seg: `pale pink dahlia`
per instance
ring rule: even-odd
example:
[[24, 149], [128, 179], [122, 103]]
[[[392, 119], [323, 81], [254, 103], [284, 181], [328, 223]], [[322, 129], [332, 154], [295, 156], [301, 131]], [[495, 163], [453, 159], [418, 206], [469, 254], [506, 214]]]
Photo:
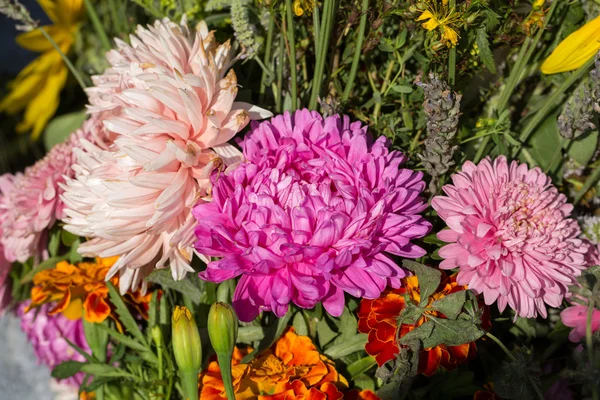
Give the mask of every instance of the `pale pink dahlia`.
[[64, 205], [60, 197], [63, 190], [60, 185], [65, 182], [65, 177], [73, 176], [72, 166], [74, 162], [73, 149], [77, 147], [82, 139], [90, 140], [102, 146], [106, 139], [99, 121], [95, 117], [84, 122], [82, 128], [71, 134], [64, 143], [56, 145], [47, 153], [45, 157], [15, 176], [7, 175], [0, 177], [0, 190], [2, 199], [0, 205], [0, 242], [3, 246], [6, 259], [12, 262], [16, 261], [24, 262], [32, 256], [38, 259], [44, 258], [47, 231], [56, 221], [64, 218]]
[[63, 198], [68, 207], [65, 229], [91, 239], [78, 248], [82, 254], [90, 256], [120, 256], [108, 274], [107, 279], [119, 272], [122, 292], [144, 286], [143, 278], [155, 268], [170, 266], [174, 279], [180, 280], [191, 270], [194, 236], [191, 209], [196, 203], [210, 198], [210, 174], [215, 169], [221, 169], [240, 160], [241, 152], [226, 142], [247, 125], [252, 117], [271, 114], [248, 104], [234, 102], [238, 90], [236, 76], [229, 68], [232, 62], [232, 52], [229, 42], [219, 45], [211, 33], [204, 28], [191, 33], [187, 26], [164, 20], [146, 28], [139, 26], [129, 45], [117, 39], [117, 48], [107, 55], [111, 65], [102, 76], [93, 77], [96, 86], [88, 91], [92, 112], [101, 111], [104, 125], [116, 138], [111, 149], [103, 150], [88, 143], [77, 154], [76, 178], [69, 181]]
[[[588, 307], [580, 304], [574, 304], [562, 311], [560, 315], [563, 324], [569, 327], [573, 328], [569, 335], [569, 339], [574, 342], [578, 342], [586, 336], [587, 316]], [[595, 308], [592, 312], [591, 325], [592, 333], [595, 333], [600, 327], [600, 310]]]
[[[53, 315], [48, 315], [48, 311], [52, 310], [53, 304], [45, 304], [24, 314], [28, 301], [19, 306], [17, 313], [21, 320], [21, 328], [31, 343], [39, 363], [47, 365], [51, 369], [63, 362], [71, 360], [82, 362], [86, 361], [84, 357], [68, 344], [67, 340], [81, 348], [88, 353], [90, 352], [85, 336], [82, 320], [70, 320], [60, 313]], [[79, 386], [84, 378], [84, 373], [79, 373], [74, 376], [61, 381], [68, 384]]]
[[421, 173], [399, 167], [406, 159], [397, 151], [389, 151], [384, 137], [373, 142], [360, 122], [351, 123], [349, 117], [334, 116], [324, 119], [315, 111], [301, 110], [292, 115], [288, 113], [259, 124], [254, 123], [242, 146], [247, 161], [231, 172], [214, 174], [213, 203], [198, 204], [192, 212], [199, 222], [196, 228], [196, 249], [204, 254], [222, 258], [209, 264], [199, 277], [216, 283], [242, 275], [234, 295], [233, 304], [241, 320], [250, 322], [261, 310], [272, 311], [278, 316], [285, 315], [290, 301], [303, 308], [313, 308], [320, 300], [331, 315], [340, 316], [344, 307], [344, 291], [356, 297], [377, 298], [387, 285], [398, 288], [405, 273], [386, 253], [414, 259], [423, 255], [425, 251], [410, 241], [424, 236], [432, 226], [419, 215], [427, 206], [419, 196], [425, 186]]
[[498, 157], [493, 161], [487, 158], [476, 165], [469, 161], [464, 164], [461, 172], [452, 176], [453, 184], [442, 187], [447, 196], [437, 196], [432, 201], [432, 206], [451, 229], [441, 231], [437, 236], [441, 240], [452, 243], [440, 249], [439, 255], [445, 259], [439, 266], [443, 269], [460, 268], [457, 279], [458, 285], [467, 285], [477, 293], [483, 293], [487, 306], [497, 301], [499, 310], [503, 311], [507, 304], [522, 317], [546, 316], [545, 303], [553, 307], [559, 307], [570, 286], [586, 267], [585, 255], [588, 250], [588, 244], [577, 237], [581, 232], [575, 219], [568, 218], [573, 208], [551, 183], [551, 179], [538, 168], [530, 169], [525, 165], [514, 161], [509, 165], [505, 157]]

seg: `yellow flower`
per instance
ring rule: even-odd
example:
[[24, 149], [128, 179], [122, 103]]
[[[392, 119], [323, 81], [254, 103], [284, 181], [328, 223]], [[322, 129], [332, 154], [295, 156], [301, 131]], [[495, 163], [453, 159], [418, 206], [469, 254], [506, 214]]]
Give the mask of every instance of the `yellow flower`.
[[442, 41], [445, 44], [449, 47], [454, 47], [458, 42], [459, 36], [453, 25], [459, 20], [459, 15], [455, 12], [454, 8], [448, 9], [447, 4], [447, 0], [443, 0], [440, 8], [438, 9], [436, 2], [430, 2], [428, 7], [417, 19], [417, 21], [425, 21], [422, 25], [422, 27], [430, 31], [440, 28]]
[[[59, 103], [59, 95], [66, 82], [68, 70], [60, 55], [39, 29], [17, 35], [16, 41], [23, 48], [42, 54], [23, 69], [18, 75], [14, 81], [9, 84], [10, 92], [0, 103], [0, 110], [12, 114], [25, 110], [23, 121], [16, 126], [17, 132], [21, 133], [31, 131], [32, 138], [37, 138], [46, 124], [56, 111]], [[54, 24], [42, 27], [52, 38], [64, 54], [67, 54], [72, 46], [79, 22], [83, 16], [83, 0], [37, 0]]]
[[575, 70], [581, 67], [597, 53], [600, 49], [600, 15], [594, 19], [588, 22], [578, 30], [572, 33], [560, 43], [542, 65], [541, 70], [545, 74], [552, 74]]
[[294, 0], [293, 6], [294, 12], [296, 16], [302, 16], [305, 12], [310, 15], [313, 11], [314, 7], [315, 9], [316, 4], [315, 0]]

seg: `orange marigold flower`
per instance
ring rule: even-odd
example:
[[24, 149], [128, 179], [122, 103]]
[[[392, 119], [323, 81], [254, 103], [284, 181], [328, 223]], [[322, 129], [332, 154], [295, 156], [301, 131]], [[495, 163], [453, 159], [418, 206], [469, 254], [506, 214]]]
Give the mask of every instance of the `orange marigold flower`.
[[[427, 321], [427, 315], [445, 318], [442, 314], [433, 310], [426, 311], [416, 324], [403, 324], [398, 328], [398, 319], [405, 306], [405, 294], [408, 294], [408, 298], [416, 304], [420, 304], [420, 291], [417, 276], [411, 276], [403, 279], [402, 288], [387, 290], [379, 298], [372, 300], [362, 299], [358, 315], [359, 319], [358, 328], [360, 332], [368, 334], [368, 341], [365, 347], [366, 352], [375, 357], [379, 366], [395, 358], [399, 351], [397, 339], [402, 337], [416, 327]], [[434, 375], [440, 365], [448, 370], [452, 370], [459, 364], [474, 357], [476, 353], [476, 346], [474, 341], [456, 346], [441, 345], [423, 350], [419, 356], [418, 372], [428, 376]], [[456, 283], [455, 274], [442, 280], [438, 289], [429, 300], [429, 304], [452, 293], [467, 289], [467, 286], [460, 286]], [[485, 330], [488, 321], [487, 312], [483, 316]]]
[[[45, 303], [56, 302], [55, 306], [48, 314], [53, 315], [60, 312], [68, 318], [74, 320], [84, 317], [89, 322], [98, 323], [102, 322], [112, 314], [112, 308], [109, 302], [108, 288], [105, 281], [106, 274], [110, 268], [116, 261], [118, 257], [99, 258], [94, 262], [82, 262], [75, 265], [62, 261], [56, 264], [55, 268], [41, 271], [36, 274], [33, 279], [34, 286], [31, 291], [32, 302], [26, 310], [26, 312]], [[143, 295], [139, 292], [125, 294], [124, 300], [136, 309], [142, 317], [147, 318], [148, 304], [152, 294]], [[110, 280], [113, 284], [118, 286], [118, 276]]]
[[[236, 348], [233, 355], [232, 366], [233, 384], [237, 400], [284, 400], [288, 399], [301, 400], [335, 400], [345, 398], [344, 393], [348, 386], [346, 379], [338, 373], [333, 362], [326, 357], [319, 353], [309, 337], [297, 335], [291, 327], [287, 332], [268, 349], [264, 351], [247, 364], [240, 364], [243, 357], [250, 352], [252, 348], [247, 348], [243, 350]], [[217, 361], [212, 361], [206, 370], [201, 373], [199, 379], [200, 399], [205, 400], [220, 400], [225, 399], [226, 395]], [[378, 397], [369, 397], [366, 392], [363, 397], [352, 397], [357, 400], [374, 400]]]

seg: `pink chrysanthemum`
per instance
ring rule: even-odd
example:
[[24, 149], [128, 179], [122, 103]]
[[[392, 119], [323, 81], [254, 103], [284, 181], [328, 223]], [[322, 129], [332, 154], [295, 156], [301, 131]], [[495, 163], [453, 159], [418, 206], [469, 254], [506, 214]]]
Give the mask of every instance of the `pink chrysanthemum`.
[[119, 272], [121, 293], [144, 285], [143, 278], [154, 268], [170, 266], [174, 279], [179, 280], [193, 270], [190, 265], [193, 254], [193, 218], [190, 210], [196, 203], [210, 197], [210, 172], [241, 160], [241, 153], [227, 142], [254, 117], [271, 115], [261, 109], [234, 101], [238, 91], [235, 73], [231, 70], [226, 74], [232, 62], [230, 42], [218, 46], [212, 32], [208, 32], [203, 24], [198, 32], [190, 32], [187, 27], [164, 20], [146, 28], [139, 26], [129, 45], [117, 39], [117, 49], [107, 54], [111, 66], [102, 76], [94, 77], [96, 87], [88, 90], [92, 112], [102, 111], [105, 127], [116, 136], [114, 145], [106, 152], [87, 144], [84, 151], [78, 151], [77, 178], [69, 182], [64, 198], [68, 206], [65, 229], [91, 239], [80, 246], [79, 251], [88, 256], [121, 256], [108, 273], [107, 280]]
[[[30, 301], [26, 301], [19, 306], [17, 313], [21, 320], [21, 328], [31, 343], [39, 363], [47, 365], [51, 369], [63, 362], [71, 360], [82, 362], [86, 361], [84, 357], [69, 345], [65, 339], [78, 346], [88, 353], [90, 352], [85, 336], [82, 320], [71, 320], [59, 313], [54, 315], [48, 315], [48, 311], [52, 308], [53, 304], [45, 304], [29, 312], [23, 313]], [[78, 386], [83, 382], [84, 373], [79, 373], [60, 382]]]
[[[573, 328], [569, 335], [569, 339], [573, 342], [578, 342], [586, 336], [587, 316], [588, 307], [580, 304], [574, 304], [562, 311], [560, 315], [563, 324], [569, 327]], [[600, 327], [600, 310], [595, 308], [592, 313], [591, 323], [592, 333], [595, 333]]]
[[60, 185], [65, 182], [65, 177], [73, 176], [72, 166], [74, 161], [73, 149], [77, 147], [82, 139], [87, 139], [99, 144], [104, 143], [105, 137], [101, 132], [102, 128], [98, 120], [92, 118], [84, 122], [83, 127], [70, 135], [65, 142], [55, 146], [47, 153], [45, 157], [15, 176], [7, 175], [0, 177], [0, 188], [2, 199], [0, 206], [2, 214], [0, 218], [0, 242], [3, 246], [6, 259], [11, 262], [17, 261], [24, 262], [32, 256], [40, 259], [44, 257], [47, 230], [52, 227], [56, 220], [64, 219], [64, 205], [60, 197], [63, 190]]
[[389, 152], [384, 138], [371, 142], [364, 127], [358, 122], [350, 123], [349, 117], [332, 116], [324, 119], [315, 111], [301, 110], [292, 115], [288, 113], [259, 124], [254, 124], [242, 145], [247, 161], [232, 172], [212, 175], [215, 182], [212, 202], [194, 207], [194, 215], [198, 221], [196, 249], [204, 254], [224, 258], [210, 263], [200, 277], [209, 281], [220, 282], [241, 275], [234, 297], [233, 304], [241, 320], [250, 322], [261, 310], [272, 311], [278, 316], [284, 315], [290, 302], [304, 308], [313, 308], [320, 300], [331, 315], [339, 316], [344, 308], [344, 291], [356, 297], [377, 298], [387, 285], [398, 288], [405, 273], [386, 253], [412, 258], [423, 256], [425, 251], [410, 241], [422, 237], [430, 230], [430, 225], [419, 213], [427, 207], [419, 196], [424, 187], [421, 173], [399, 167], [406, 159], [397, 151]]
[[464, 164], [461, 172], [452, 176], [453, 184], [442, 187], [447, 196], [437, 196], [432, 201], [432, 206], [451, 229], [441, 231], [437, 236], [441, 240], [452, 243], [440, 249], [439, 255], [445, 259], [439, 266], [443, 269], [460, 268], [457, 279], [458, 285], [467, 285], [477, 293], [483, 293], [485, 302], [489, 305], [497, 301], [499, 310], [503, 311], [507, 304], [520, 316], [528, 318], [540, 315], [546, 317], [545, 303], [554, 307], [559, 307], [569, 287], [586, 267], [585, 256], [589, 246], [579, 238], [580, 230], [576, 221], [568, 218], [573, 208], [551, 183], [551, 179], [538, 168], [528, 169], [527, 165], [514, 161], [509, 165], [505, 157], [498, 157], [492, 162], [488, 157], [476, 165], [469, 161]]

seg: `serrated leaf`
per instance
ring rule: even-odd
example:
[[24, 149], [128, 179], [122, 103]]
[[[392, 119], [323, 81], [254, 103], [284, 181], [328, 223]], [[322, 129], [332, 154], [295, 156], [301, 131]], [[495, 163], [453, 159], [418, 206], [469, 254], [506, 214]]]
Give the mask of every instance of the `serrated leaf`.
[[338, 328], [339, 335], [333, 340], [333, 345], [343, 342], [355, 336], [358, 332], [358, 323], [356, 317], [350, 311], [346, 306], [343, 312], [339, 319], [340, 321]]
[[568, 152], [569, 156], [582, 166], [586, 166], [592, 158], [596, 151], [598, 146], [598, 139], [599, 133], [597, 129], [572, 141], [569, 148]]
[[404, 345], [408, 345], [410, 341], [418, 340], [422, 342], [429, 338], [432, 334], [435, 324], [433, 321], [426, 321], [426, 322], [404, 335], [400, 340], [400, 343]]
[[82, 367], [87, 364], [83, 362], [71, 361], [66, 361], [59, 364], [53, 369], [51, 374], [53, 378], [58, 379], [65, 379], [71, 377], [81, 371]]
[[496, 74], [496, 68], [492, 52], [491, 52], [487, 35], [486, 31], [484, 27], [477, 29], [477, 35], [476, 42], [478, 47], [479, 53], [479, 57], [482, 62], [491, 73]]
[[420, 290], [420, 305], [423, 307], [427, 305], [429, 301], [429, 297], [437, 290], [441, 280], [441, 272], [438, 270], [410, 260], [403, 260], [403, 266], [413, 272], [417, 276]]
[[115, 307], [116, 312], [119, 316], [119, 320], [123, 325], [129, 334], [133, 336], [140, 342], [146, 345], [148, 345], [137, 323], [131, 314], [129, 310], [123, 301], [122, 298], [117, 290], [111, 282], [107, 282], [107, 286], [109, 290], [109, 296], [112, 303]]
[[[92, 352], [92, 355], [97, 359], [102, 362], [106, 362], [106, 350], [108, 343], [108, 335], [107, 331], [101, 328], [106, 328], [100, 323], [95, 323], [89, 322], [83, 317], [83, 322], [84, 330], [86, 341]], [[103, 322], [106, 323], [107, 321]]]
[[115, 330], [103, 325], [100, 325], [96, 328], [101, 331], [107, 335], [110, 335], [120, 343], [130, 348], [139, 352], [145, 352], [149, 350], [144, 344], [140, 343], [126, 335], [120, 333]]
[[463, 290], [447, 295], [435, 301], [430, 306], [445, 315], [449, 319], [456, 319], [462, 310], [466, 300], [466, 291]]
[[319, 342], [321, 348], [323, 348], [331, 342], [337, 335], [337, 326], [335, 331], [333, 330], [329, 323], [331, 319], [327, 315], [318, 321], [317, 326], [317, 335]]
[[368, 335], [360, 333], [345, 341], [344, 342], [333, 345], [325, 350], [325, 354], [335, 360], [361, 350], [363, 350], [367, 342]]
[[480, 338], [485, 332], [476, 325], [470, 321], [462, 320], [454, 320], [437, 318], [432, 322], [436, 323], [430, 336], [423, 340], [423, 347], [430, 348], [442, 344], [449, 346], [455, 346], [474, 341]]
[[47, 151], [48, 151], [56, 145], [65, 141], [70, 134], [81, 127], [87, 116], [85, 111], [79, 111], [62, 115], [51, 120], [48, 124], [44, 132], [43, 137], [44, 145]]
[[[202, 292], [199, 287], [193, 283], [189, 277], [179, 281], [173, 280], [170, 269], [159, 269], [153, 271], [149, 276], [145, 278], [146, 281], [158, 284], [166, 289], [171, 289], [179, 292], [186, 296], [196, 304], [200, 304], [200, 300], [202, 296]], [[194, 279], [200, 280], [196, 276]]]

